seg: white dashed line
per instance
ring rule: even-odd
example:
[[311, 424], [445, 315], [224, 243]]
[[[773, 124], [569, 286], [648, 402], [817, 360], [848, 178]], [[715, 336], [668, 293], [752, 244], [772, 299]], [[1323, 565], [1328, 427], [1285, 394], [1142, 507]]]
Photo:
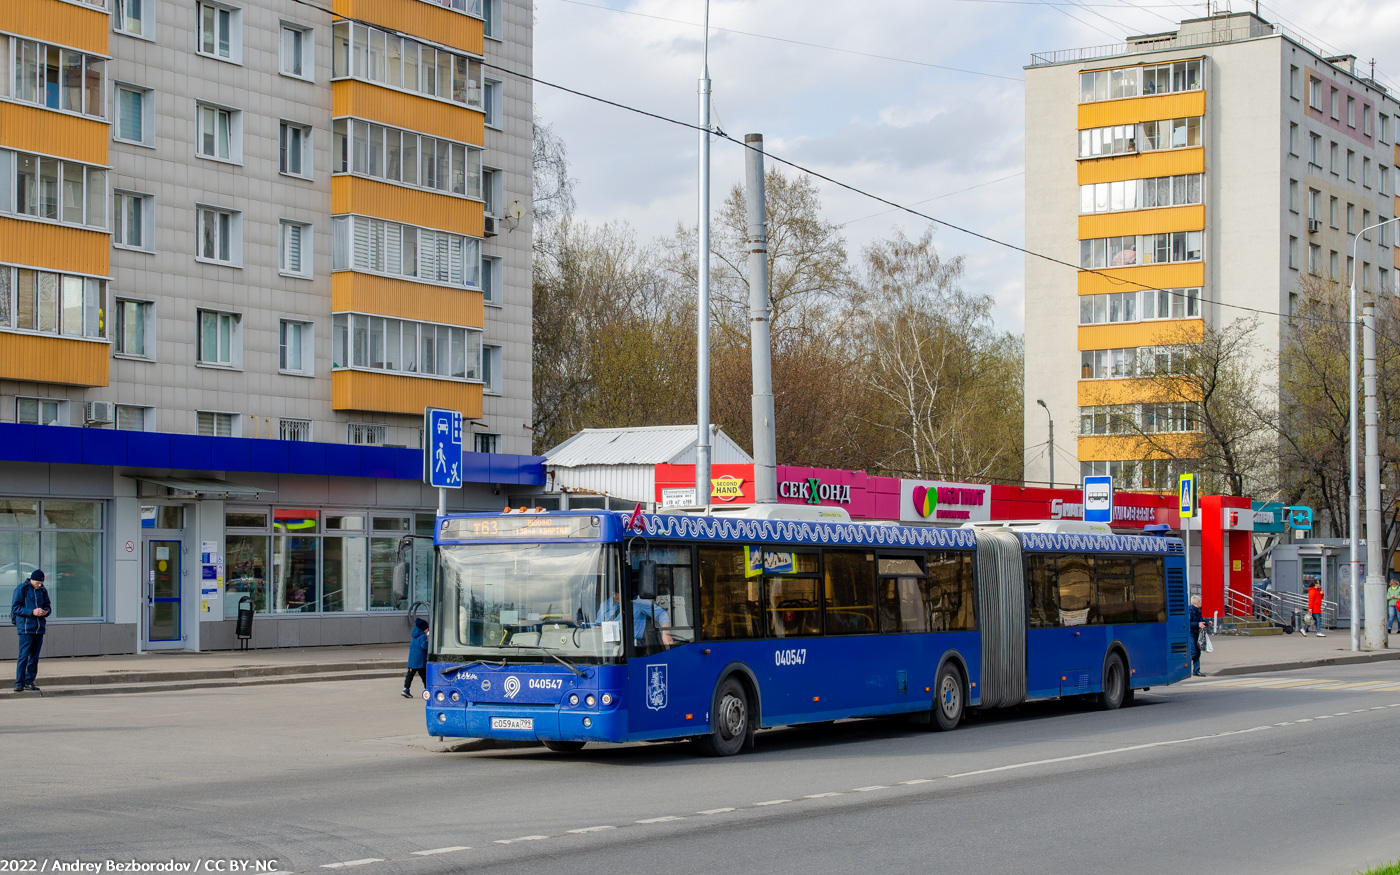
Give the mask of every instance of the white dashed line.
[[468, 846], [451, 846], [441, 848], [412, 852], [413, 855], [426, 856], [450, 853], [468, 850], [472, 848]]
[[602, 831], [615, 829], [616, 827], [609, 825], [598, 825], [600, 826], [595, 826], [568, 830], [567, 832], [571, 834], [583, 834]]
[[1394, 703], [1387, 706], [1387, 707], [1391, 708], [1400, 707], [1400, 703]]
[[384, 861], [380, 858], [366, 858], [357, 860], [333, 863], [331, 864], [324, 864], [319, 868], [336, 869], [354, 867]]
[[496, 840], [495, 843], [508, 845], [513, 843], [544, 840], [548, 838], [548, 836], [540, 835], [532, 835], [506, 840]]
[[791, 802], [791, 800], [785, 799], [779, 799], [753, 803], [755, 807], [769, 806], [783, 804]]
[[1294, 722], [1298, 723], [1303, 723], [1312, 722], [1313, 718], [1301, 718]]
[[884, 785], [875, 785], [859, 788], [854, 788], [853, 792], [866, 792], [884, 789], [888, 789], [888, 787]]
[[726, 807], [724, 808], [719, 808], [700, 811], [695, 813], [699, 815], [712, 815], [731, 812], [737, 810], [732, 807]]
[[1314, 719], [1320, 720], [1323, 719], [1332, 719], [1330, 718], [1334, 715], [1320, 715]]
[[828, 798], [843, 795], [839, 793], [829, 792], [828, 793], [812, 794], [806, 796], [803, 798], [812, 799]]
[[684, 819], [683, 817], [675, 816], [663, 816], [654, 818], [639, 820], [634, 822], [638, 824], [652, 824], [678, 821]]
[[898, 782], [902, 785], [913, 785], [932, 782], [933, 779], [916, 779], [912, 780]]

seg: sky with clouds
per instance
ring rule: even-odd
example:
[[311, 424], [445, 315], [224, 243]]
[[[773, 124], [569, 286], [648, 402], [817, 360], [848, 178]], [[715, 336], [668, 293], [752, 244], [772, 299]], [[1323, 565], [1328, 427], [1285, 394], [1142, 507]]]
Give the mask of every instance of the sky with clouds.
[[[1113, 0], [886, 0], [864, 3], [821, 0], [711, 0], [709, 57], [715, 122], [736, 141], [752, 131], [764, 134], [766, 150], [864, 190], [1012, 244], [1024, 240], [1024, 68], [1033, 52], [1119, 43], [1126, 35], [1174, 30], [1181, 19], [1205, 15], [1206, 4]], [[702, 51], [704, 0], [535, 0], [535, 76], [672, 118], [695, 122]], [[538, 85], [535, 111], [567, 142], [579, 216], [593, 222], [626, 220], [643, 240], [670, 233], [678, 222], [694, 225], [697, 214], [697, 133]], [[1383, 0], [1276, 0], [1260, 4], [1260, 15], [1326, 51], [1377, 60], [1377, 79], [1393, 91], [1400, 90], [1400, 54], [1385, 49], [1400, 37], [1400, 3]], [[1023, 331], [1023, 256], [941, 226], [934, 235], [942, 254], [967, 256], [966, 289], [995, 296], [997, 322], [1007, 330]], [[820, 183], [826, 219], [843, 224], [851, 253], [901, 226], [916, 236], [928, 223], [827, 183]], [[717, 139], [712, 146], [713, 199], [717, 204], [743, 173], [743, 148]], [[1234, 0], [1237, 11], [1254, 6]]]

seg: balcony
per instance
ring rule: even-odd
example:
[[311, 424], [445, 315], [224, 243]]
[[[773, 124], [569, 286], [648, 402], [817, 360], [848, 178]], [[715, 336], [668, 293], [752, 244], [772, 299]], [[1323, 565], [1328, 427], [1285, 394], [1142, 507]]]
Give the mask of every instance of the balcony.
[[109, 382], [108, 366], [111, 344], [100, 340], [4, 331], [0, 333], [0, 380], [8, 380], [88, 387], [106, 387]]
[[370, 371], [347, 370], [332, 371], [332, 406], [335, 411], [347, 410], [421, 415], [428, 406], [458, 410], [468, 419], [481, 418], [483, 405], [483, 388], [482, 384]]

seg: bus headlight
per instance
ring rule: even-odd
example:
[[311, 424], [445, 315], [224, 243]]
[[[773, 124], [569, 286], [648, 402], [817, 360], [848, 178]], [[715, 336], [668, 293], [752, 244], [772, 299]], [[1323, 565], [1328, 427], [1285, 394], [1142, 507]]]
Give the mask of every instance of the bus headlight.
[[445, 723], [447, 720], [445, 713], [438, 713], [438, 721], [441, 723]]
[[425, 701], [429, 701], [431, 697], [430, 691], [425, 689], [422, 695]]
[[591, 717], [584, 717], [582, 723], [585, 728], [590, 728], [592, 724]]
[[586, 696], [585, 702], [587, 706], [592, 707], [596, 704], [596, 698], [591, 694]]
[[568, 701], [571, 706], [576, 706], [579, 702], [579, 696], [575, 693], [571, 693], [569, 697], [568, 696]]
[[602, 704], [606, 706], [611, 704], [614, 698], [608, 693], [604, 693], [601, 698]]
[[461, 698], [459, 693], [455, 690], [450, 694], [450, 698], [453, 703], [459, 702]]
[[439, 702], [443, 702], [445, 699], [445, 695], [442, 691], [436, 692], [436, 700]]

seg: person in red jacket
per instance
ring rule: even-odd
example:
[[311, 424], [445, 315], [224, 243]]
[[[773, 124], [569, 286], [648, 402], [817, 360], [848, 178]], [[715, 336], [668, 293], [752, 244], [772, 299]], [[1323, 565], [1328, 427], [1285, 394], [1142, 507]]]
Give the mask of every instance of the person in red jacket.
[[[1323, 631], [1323, 593], [1317, 578], [1309, 578], [1307, 591], [1308, 601], [1308, 610], [1313, 616], [1317, 637], [1326, 637]], [[1307, 630], [1303, 629], [1303, 635], [1308, 635]]]

